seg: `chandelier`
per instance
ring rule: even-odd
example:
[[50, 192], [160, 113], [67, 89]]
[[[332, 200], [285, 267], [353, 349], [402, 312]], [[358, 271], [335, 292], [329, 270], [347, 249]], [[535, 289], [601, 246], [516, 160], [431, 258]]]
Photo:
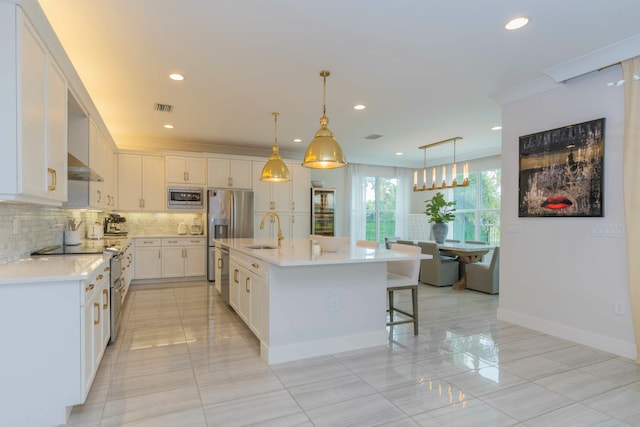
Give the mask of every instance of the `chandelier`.
[[[461, 184], [457, 182], [456, 146], [456, 141], [462, 139], [462, 137], [455, 137], [418, 147], [424, 151], [423, 176], [423, 182], [421, 187], [418, 186], [418, 171], [414, 172], [413, 192], [460, 187], [465, 187], [469, 185], [468, 174], [468, 165], [466, 162], [463, 166], [463, 180]], [[441, 167], [441, 183], [437, 184], [437, 167], [432, 167], [431, 182], [430, 186], [427, 183], [427, 178], [426, 153], [428, 148], [429, 148], [444, 144], [453, 142], [453, 162], [451, 166], [451, 183], [447, 184], [447, 168], [446, 164]]]

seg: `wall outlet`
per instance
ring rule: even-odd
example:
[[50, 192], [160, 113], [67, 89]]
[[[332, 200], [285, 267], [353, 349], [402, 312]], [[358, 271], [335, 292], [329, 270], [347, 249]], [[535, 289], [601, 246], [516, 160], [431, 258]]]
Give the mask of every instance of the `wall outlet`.
[[625, 307], [623, 302], [619, 301], [615, 301], [614, 304], [614, 311], [616, 315], [624, 315], [625, 313]]
[[333, 312], [337, 312], [340, 311], [340, 306], [338, 298], [335, 296], [330, 297], [329, 310]]

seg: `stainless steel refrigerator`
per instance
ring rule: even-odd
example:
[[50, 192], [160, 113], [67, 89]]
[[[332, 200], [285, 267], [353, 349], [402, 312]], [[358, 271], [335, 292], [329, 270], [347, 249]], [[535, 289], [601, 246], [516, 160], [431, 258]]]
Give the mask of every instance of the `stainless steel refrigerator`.
[[[212, 283], [215, 279], [215, 250], [214, 239], [221, 238], [250, 238], [254, 237], [253, 223], [254, 219], [254, 191], [246, 190], [208, 189], [208, 219], [207, 224], [208, 246], [208, 260], [207, 277]], [[223, 278], [223, 282], [227, 279], [226, 284], [216, 284], [216, 288], [220, 290], [223, 298], [228, 296], [228, 257], [222, 265], [223, 276], [226, 272], [227, 276]]]

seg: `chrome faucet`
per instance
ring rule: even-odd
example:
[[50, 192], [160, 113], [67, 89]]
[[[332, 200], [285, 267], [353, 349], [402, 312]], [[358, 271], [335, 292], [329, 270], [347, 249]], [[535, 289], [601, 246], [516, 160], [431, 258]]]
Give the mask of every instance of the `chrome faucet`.
[[280, 218], [277, 212], [273, 211], [267, 211], [263, 216], [261, 220], [259, 228], [262, 229], [264, 228], [264, 223], [265, 219], [269, 216], [273, 216], [277, 219], [278, 231], [278, 248], [281, 248], [282, 244], [281, 243], [284, 238], [282, 233], [281, 226]]

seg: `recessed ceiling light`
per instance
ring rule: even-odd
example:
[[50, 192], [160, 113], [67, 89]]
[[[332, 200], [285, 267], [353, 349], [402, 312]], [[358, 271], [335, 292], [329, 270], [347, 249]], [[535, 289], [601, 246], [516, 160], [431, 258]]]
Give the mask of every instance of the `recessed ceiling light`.
[[295, 138], [293, 141], [293, 142], [298, 143], [302, 142], [303, 141], [299, 138]]
[[170, 124], [166, 124], [165, 123], [164, 128], [169, 129], [173, 129], [174, 127], [174, 125]]
[[176, 73], [174, 73], [169, 75], [169, 78], [173, 80], [180, 81], [184, 80], [184, 76], [180, 74]]
[[358, 110], [363, 110], [367, 107], [366, 106], [362, 104], [358, 104], [354, 106], [353, 109]]
[[528, 18], [524, 17], [518, 17], [511, 20], [505, 25], [505, 29], [510, 30], [514, 30], [519, 29], [523, 27], [528, 24], [529, 20]]
[[404, 154], [403, 152], [396, 152], [395, 155], [400, 156]]
[[492, 130], [501, 130], [502, 128], [502, 126], [495, 126], [490, 129]]

